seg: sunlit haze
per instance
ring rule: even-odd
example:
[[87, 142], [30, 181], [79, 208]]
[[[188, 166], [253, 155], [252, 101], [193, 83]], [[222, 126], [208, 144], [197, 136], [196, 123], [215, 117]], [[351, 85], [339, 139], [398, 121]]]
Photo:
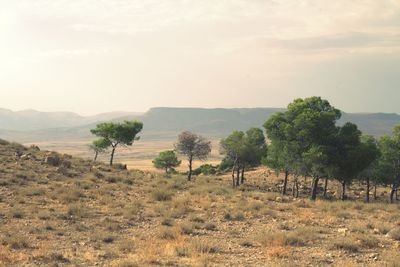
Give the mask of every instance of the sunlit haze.
[[18, 110], [31, 108], [43, 111], [67, 110], [83, 114], [91, 114], [116, 110], [143, 111], [156, 106], [191, 107], [285, 107], [293, 98], [319, 95], [328, 99], [335, 106], [349, 112], [400, 112], [400, 0], [298, 0], [231, 0], [227, 1], [157, 0], [0, 0], [0, 108]]

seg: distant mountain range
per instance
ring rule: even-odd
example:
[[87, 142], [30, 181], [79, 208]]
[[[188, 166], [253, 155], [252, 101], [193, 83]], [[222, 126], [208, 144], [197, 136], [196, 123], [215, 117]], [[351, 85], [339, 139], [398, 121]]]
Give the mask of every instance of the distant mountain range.
[[101, 121], [111, 120], [112, 119], [125, 116], [137, 116], [143, 113], [123, 112], [113, 112], [84, 117], [72, 112], [41, 112], [34, 110], [26, 110], [13, 112], [13, 111], [5, 109], [0, 109], [0, 129], [19, 131], [29, 131], [40, 130], [50, 128], [71, 127], [75, 127]]
[[[172, 108], [160, 107], [151, 109], [145, 113], [119, 112], [105, 113], [94, 116], [84, 117], [74, 113], [66, 112], [41, 112], [30, 110], [15, 112], [8, 110], [0, 109], [0, 138], [21, 142], [57, 141], [74, 140], [87, 140], [93, 138], [89, 131], [98, 123], [104, 121], [119, 121], [136, 119], [145, 123], [141, 137], [148, 140], [158, 140], [175, 139], [177, 134], [184, 130], [190, 130], [207, 136], [211, 138], [221, 138], [236, 130], [246, 130], [252, 127], [261, 127], [271, 115], [285, 109], [277, 108], [246, 108], [232, 109]], [[364, 133], [379, 136], [391, 133], [392, 127], [400, 123], [400, 115], [383, 113], [343, 113], [339, 125], [349, 121], [357, 124]]]

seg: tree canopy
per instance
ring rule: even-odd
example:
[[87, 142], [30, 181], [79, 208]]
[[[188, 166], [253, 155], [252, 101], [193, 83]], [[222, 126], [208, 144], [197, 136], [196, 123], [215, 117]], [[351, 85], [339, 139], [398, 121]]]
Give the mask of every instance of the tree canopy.
[[[252, 128], [245, 132], [239, 131], [235, 131], [230, 135], [226, 138], [220, 141], [220, 153], [225, 155], [224, 162], [228, 162], [231, 167], [232, 165], [232, 182], [233, 186], [238, 186], [244, 182], [244, 175], [246, 167], [251, 167], [260, 166], [262, 158], [266, 156], [267, 148], [265, 137], [262, 130], [257, 128]], [[236, 171], [237, 178], [235, 182], [234, 176]], [[238, 178], [241, 173], [241, 180]]]
[[172, 170], [177, 167], [181, 164], [181, 162], [177, 157], [176, 153], [172, 150], [167, 150], [169, 151], [163, 151], [159, 153], [158, 157], [156, 157], [153, 161], [154, 166], [159, 169], [164, 169], [166, 173], [170, 172]]
[[96, 126], [96, 128], [91, 130], [91, 133], [105, 140], [109, 143], [112, 148], [110, 160], [110, 165], [114, 164], [113, 163], [114, 155], [116, 149], [119, 145], [126, 146], [131, 146], [135, 140], [139, 140], [139, 137], [136, 135], [142, 130], [143, 126], [143, 122], [133, 121], [124, 121], [123, 123], [119, 123], [109, 122], [101, 123]]
[[175, 146], [176, 151], [181, 154], [187, 157], [189, 170], [188, 175], [188, 180], [190, 181], [192, 176], [193, 168], [193, 160], [195, 159], [202, 160], [206, 160], [211, 152], [211, 142], [207, 140], [203, 137], [188, 131], [184, 131], [178, 136], [178, 140]]

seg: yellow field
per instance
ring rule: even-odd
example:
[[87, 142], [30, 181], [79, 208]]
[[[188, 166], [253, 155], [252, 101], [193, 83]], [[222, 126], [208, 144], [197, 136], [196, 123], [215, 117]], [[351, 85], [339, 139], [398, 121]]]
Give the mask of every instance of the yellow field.
[[[120, 163], [127, 164], [129, 169], [136, 169], [150, 171], [156, 170], [153, 166], [152, 161], [161, 151], [173, 149], [175, 140], [165, 141], [146, 141], [140, 140], [131, 147], [119, 147], [116, 152], [115, 161]], [[28, 146], [34, 144], [39, 146], [43, 150], [55, 151], [85, 158], [93, 158], [93, 152], [88, 148], [91, 141], [87, 141], [53, 141], [30, 143], [24, 143]], [[212, 140], [212, 145], [213, 147], [212, 152], [208, 160], [204, 162], [200, 161], [194, 161], [194, 168], [206, 163], [213, 164], [219, 164], [222, 158], [222, 157], [219, 153], [219, 140]], [[187, 168], [187, 162], [184, 157], [181, 157], [182, 163], [178, 170], [184, 172]], [[99, 155], [99, 160], [102, 161], [107, 162], [109, 158], [109, 153]]]

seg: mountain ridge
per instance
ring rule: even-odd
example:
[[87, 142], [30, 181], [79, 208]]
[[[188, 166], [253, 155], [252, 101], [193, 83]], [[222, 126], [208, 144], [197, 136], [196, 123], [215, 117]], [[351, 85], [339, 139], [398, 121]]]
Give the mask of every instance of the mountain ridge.
[[[246, 130], [252, 127], [262, 127], [263, 123], [273, 114], [285, 110], [284, 108], [193, 108], [155, 107], [144, 113], [126, 112], [113, 112], [84, 117], [75, 113], [61, 112], [52, 113], [46, 112], [39, 112], [31, 116], [24, 115], [15, 119], [15, 112], [10, 113], [2, 112], [0, 108], [0, 138], [23, 142], [32, 142], [46, 140], [87, 140], [93, 138], [89, 130], [101, 121], [120, 121], [137, 119], [144, 123], [142, 137], [148, 140], [169, 139], [174, 137], [183, 130], [190, 130], [214, 138], [221, 138], [236, 130]], [[342, 118], [338, 121], [339, 126], [349, 121], [357, 124], [364, 133], [379, 136], [390, 134], [393, 127], [400, 123], [400, 115], [393, 113], [352, 113], [342, 112]], [[75, 115], [81, 118], [76, 119]]]

